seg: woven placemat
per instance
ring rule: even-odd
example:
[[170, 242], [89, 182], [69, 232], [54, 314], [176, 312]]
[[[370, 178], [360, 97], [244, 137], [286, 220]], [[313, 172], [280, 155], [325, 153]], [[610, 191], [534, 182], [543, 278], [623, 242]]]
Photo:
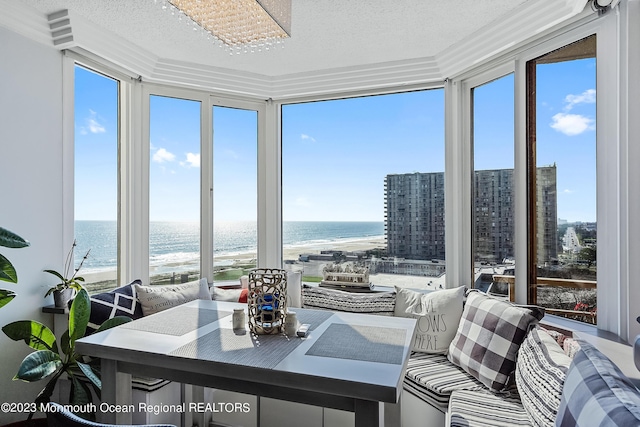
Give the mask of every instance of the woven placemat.
[[180, 336], [225, 317], [231, 315], [231, 312], [213, 310], [191, 307], [178, 307], [172, 310], [163, 311], [156, 314], [133, 321], [120, 326], [122, 328], [176, 336]]
[[334, 315], [331, 311], [321, 310], [314, 310], [306, 309], [294, 308], [290, 310], [295, 311], [297, 320], [301, 324], [310, 324], [309, 331], [312, 331], [332, 316]]
[[[186, 344], [170, 353], [172, 355], [181, 357], [257, 367], [269, 369], [273, 369], [277, 365], [299, 345], [304, 341], [300, 337], [288, 337], [283, 334], [265, 335], [252, 335], [248, 330], [236, 331], [228, 329], [219, 329]], [[311, 325], [309, 329], [313, 330], [333, 315], [331, 312], [314, 310], [294, 309], [299, 323], [307, 323]]]
[[306, 353], [307, 355], [366, 361], [393, 364], [402, 364], [402, 360], [406, 333], [405, 329], [343, 324], [332, 324], [327, 329], [317, 340]]
[[210, 333], [188, 343], [170, 353], [173, 356], [249, 366], [272, 369], [299, 345], [304, 341], [296, 337], [289, 338], [283, 334], [269, 335], [254, 335], [244, 329], [240, 332], [229, 329], [218, 329]]

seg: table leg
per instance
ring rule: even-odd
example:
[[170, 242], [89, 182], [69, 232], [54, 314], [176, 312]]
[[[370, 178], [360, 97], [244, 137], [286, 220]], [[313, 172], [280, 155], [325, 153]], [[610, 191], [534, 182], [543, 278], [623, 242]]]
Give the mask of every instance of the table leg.
[[355, 402], [355, 427], [379, 427], [379, 403], [375, 401], [372, 401], [356, 399]]
[[102, 384], [101, 397], [102, 403], [99, 407], [98, 414], [101, 422], [113, 424], [132, 424], [132, 411], [128, 410], [133, 408], [132, 399], [131, 374], [124, 373], [117, 370], [117, 362], [112, 360], [101, 359], [101, 378]]

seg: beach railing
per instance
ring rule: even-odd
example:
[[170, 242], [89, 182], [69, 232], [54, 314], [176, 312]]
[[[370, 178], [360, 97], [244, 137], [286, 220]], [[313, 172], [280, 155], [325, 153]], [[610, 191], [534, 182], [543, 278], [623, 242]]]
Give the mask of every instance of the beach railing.
[[[546, 287], [572, 289], [589, 290], [596, 290], [597, 286], [597, 282], [591, 280], [538, 277], [537, 282], [534, 286], [538, 288]], [[577, 302], [576, 309], [571, 310], [551, 307], [545, 307], [546, 313], [554, 314], [583, 321], [584, 322], [596, 324], [597, 320], [597, 310], [587, 310], [588, 306], [581, 302]], [[510, 302], [515, 302], [515, 276], [509, 275], [499, 275], [497, 274], [492, 277], [493, 282], [508, 284], [508, 294]]]

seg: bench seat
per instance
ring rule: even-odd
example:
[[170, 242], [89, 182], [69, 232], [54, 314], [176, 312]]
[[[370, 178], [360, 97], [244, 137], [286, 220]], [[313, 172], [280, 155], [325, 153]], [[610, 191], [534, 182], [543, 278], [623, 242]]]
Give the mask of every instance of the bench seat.
[[455, 390], [481, 390], [485, 388], [483, 384], [466, 372], [449, 361], [445, 355], [413, 352], [408, 363], [403, 386], [405, 390], [438, 409], [442, 412], [446, 412], [451, 394]]
[[451, 394], [448, 417], [449, 421], [448, 426], [453, 427], [501, 427], [524, 426], [533, 426], [530, 421], [517, 393], [496, 394], [486, 391], [455, 390]]

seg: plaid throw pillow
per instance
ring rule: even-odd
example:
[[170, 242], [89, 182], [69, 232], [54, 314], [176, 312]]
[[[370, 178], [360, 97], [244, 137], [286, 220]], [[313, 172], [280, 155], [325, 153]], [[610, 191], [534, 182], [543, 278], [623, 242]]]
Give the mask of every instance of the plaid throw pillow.
[[580, 341], [580, 349], [575, 356], [566, 377], [555, 426], [619, 426], [623, 427], [640, 425], [640, 394], [628, 378], [603, 354], [585, 341]]
[[517, 352], [527, 333], [544, 315], [543, 309], [536, 307], [527, 307], [517, 306], [505, 301], [489, 297], [482, 293], [474, 290], [468, 292], [467, 300], [457, 332], [449, 348], [448, 359], [469, 373], [493, 391], [501, 391], [507, 386], [515, 369]]

